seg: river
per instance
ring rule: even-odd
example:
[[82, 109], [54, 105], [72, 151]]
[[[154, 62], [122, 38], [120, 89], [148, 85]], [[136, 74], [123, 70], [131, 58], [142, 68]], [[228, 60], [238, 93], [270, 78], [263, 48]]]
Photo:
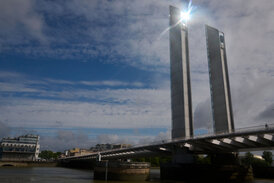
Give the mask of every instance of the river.
[[[26, 168], [6, 167], [0, 167], [0, 183], [105, 183], [106, 181], [103, 181], [93, 180], [93, 172], [89, 170], [82, 170], [72, 169], [57, 167], [30, 167]], [[157, 169], [151, 169], [151, 180], [146, 182], [146, 183], [150, 182], [159, 183], [160, 179], [159, 170]], [[252, 183], [274, 183], [274, 180], [256, 180]], [[108, 183], [130, 183], [125, 181], [121, 182], [117, 181], [107, 181]], [[171, 182], [173, 181], [168, 181]]]

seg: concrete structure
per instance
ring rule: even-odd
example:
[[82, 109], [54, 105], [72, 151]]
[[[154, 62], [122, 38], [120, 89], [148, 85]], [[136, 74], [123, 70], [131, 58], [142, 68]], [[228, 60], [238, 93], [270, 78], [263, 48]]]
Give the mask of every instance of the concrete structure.
[[96, 165], [94, 169], [94, 179], [105, 180], [133, 181], [144, 181], [148, 179], [150, 171], [150, 163], [144, 162], [133, 162], [113, 161], [101, 161], [96, 163]]
[[176, 138], [180, 138], [189, 137], [193, 136], [192, 105], [191, 92], [190, 75], [189, 60], [188, 37], [188, 29], [186, 23], [182, 22], [181, 17], [181, 10], [175, 7], [171, 6], [170, 7], [170, 58], [171, 90], [171, 96], [172, 118], [172, 139]]
[[64, 157], [73, 156], [79, 156], [89, 154], [93, 152], [92, 150], [82, 149], [78, 148], [75, 148], [65, 151]]
[[23, 135], [25, 136], [21, 136], [13, 138], [3, 138], [1, 142], [0, 143], [0, 160], [5, 161], [34, 161], [38, 159], [39, 152], [40, 148], [39, 141], [39, 136], [37, 135]]
[[214, 126], [215, 133], [230, 132], [234, 132], [234, 126], [232, 106], [231, 100], [229, 79], [228, 72], [227, 63], [225, 42], [224, 37], [224, 33], [223, 33], [216, 29], [206, 25], [205, 28], [206, 28], [207, 48], [208, 58], [209, 74], [210, 82], [211, 100], [213, 116]]

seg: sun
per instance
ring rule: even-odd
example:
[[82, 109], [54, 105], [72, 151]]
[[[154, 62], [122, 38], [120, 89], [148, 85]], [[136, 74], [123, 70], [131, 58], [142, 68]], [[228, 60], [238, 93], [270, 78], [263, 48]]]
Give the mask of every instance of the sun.
[[186, 11], [188, 12], [181, 12], [181, 16], [180, 14], [181, 18], [181, 22], [182, 21], [186, 22], [189, 21], [190, 17], [190, 11]]

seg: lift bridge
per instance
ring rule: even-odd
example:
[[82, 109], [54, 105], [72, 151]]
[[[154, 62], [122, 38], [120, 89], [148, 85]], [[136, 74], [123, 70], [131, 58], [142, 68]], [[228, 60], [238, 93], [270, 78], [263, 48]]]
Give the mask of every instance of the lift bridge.
[[191, 88], [189, 51], [188, 40], [188, 29], [187, 22], [184, 22], [181, 17], [181, 10], [170, 5], [170, 27], [169, 31], [170, 49], [170, 68], [171, 92], [172, 133], [171, 131], [172, 140], [161, 141], [146, 145], [142, 145], [124, 149], [116, 149], [105, 151], [91, 153], [87, 155], [62, 158], [63, 161], [96, 159], [98, 155], [103, 159], [126, 159], [136, 157], [167, 155], [180, 159], [180, 157], [189, 154], [203, 154], [230, 153], [243, 151], [270, 150], [274, 149], [274, 124], [241, 129], [235, 129], [234, 124], [232, 104], [228, 69], [227, 65], [226, 48], [224, 33], [215, 28], [205, 25], [208, 61], [212, 114], [213, 119], [214, 133], [202, 136], [193, 136], [192, 95]]
[[102, 160], [121, 159], [128, 159], [137, 157], [158, 156], [171, 156], [174, 151], [180, 149], [186, 152], [196, 154], [226, 153], [253, 151], [266, 150], [274, 150], [274, 124], [270, 124], [272, 125], [259, 126], [237, 129], [231, 133], [226, 133], [210, 134], [189, 138], [180, 138], [158, 142], [151, 143], [151, 144], [135, 146], [130, 148], [116, 149], [92, 153], [85, 155], [61, 158], [60, 160], [64, 161], [79, 160], [85, 160], [96, 159], [100, 153]]

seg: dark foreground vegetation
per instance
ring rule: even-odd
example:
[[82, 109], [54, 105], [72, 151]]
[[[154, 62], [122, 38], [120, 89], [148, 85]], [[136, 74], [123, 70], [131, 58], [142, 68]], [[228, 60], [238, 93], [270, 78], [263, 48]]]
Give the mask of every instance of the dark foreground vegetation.
[[[253, 155], [252, 153], [248, 152], [243, 156], [235, 158], [236, 159], [227, 159], [227, 162], [224, 158], [220, 160], [216, 155], [194, 155], [194, 164], [192, 165], [210, 167], [215, 167], [217, 163], [218, 164], [225, 164], [223, 165], [232, 164], [237, 164], [241, 166], [242, 167], [249, 167], [251, 168], [253, 172], [253, 176], [256, 178], [263, 178], [274, 179], [274, 168], [272, 165], [273, 160], [272, 157], [272, 153], [268, 151], [264, 151], [262, 157], [263, 158], [257, 158], [259, 157]], [[132, 161], [141, 162], [150, 162], [152, 167], [159, 167], [164, 164], [168, 163], [172, 161], [170, 157], [149, 157], [145, 158], [136, 158], [132, 159]]]
[[252, 153], [248, 152], [246, 153], [244, 158], [241, 161], [241, 163], [252, 167], [253, 169], [253, 171], [254, 177], [259, 178], [265, 178], [274, 179], [274, 168], [272, 165], [273, 160], [272, 157], [272, 152], [266, 151], [264, 151], [262, 157], [264, 159], [259, 159], [255, 157]]

